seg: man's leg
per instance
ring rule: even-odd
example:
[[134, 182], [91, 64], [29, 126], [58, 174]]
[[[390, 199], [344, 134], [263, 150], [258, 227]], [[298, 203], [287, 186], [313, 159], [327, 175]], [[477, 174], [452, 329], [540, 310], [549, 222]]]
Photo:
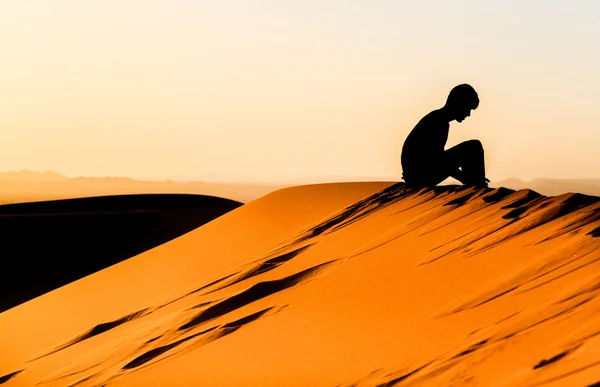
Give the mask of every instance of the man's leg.
[[436, 159], [425, 160], [417, 167], [413, 168], [413, 173], [409, 176], [402, 176], [408, 186], [421, 187], [430, 187], [435, 186], [442, 182], [447, 178], [450, 177], [450, 173], [443, 163], [443, 158], [434, 158]]
[[484, 151], [481, 142], [477, 140], [471, 140], [459, 144], [449, 149], [444, 152], [444, 165], [451, 171], [456, 171], [460, 166], [460, 176], [453, 176], [458, 178], [463, 184], [474, 185], [486, 185], [485, 180], [485, 172]]

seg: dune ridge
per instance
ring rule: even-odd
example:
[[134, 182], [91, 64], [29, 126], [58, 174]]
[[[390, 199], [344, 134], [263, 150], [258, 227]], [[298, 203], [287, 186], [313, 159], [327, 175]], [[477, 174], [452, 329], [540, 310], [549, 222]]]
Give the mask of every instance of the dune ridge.
[[[131, 289], [120, 310], [130, 311], [119, 318], [100, 318], [114, 315], [115, 307], [95, 312], [90, 329], [58, 315], [57, 320], [72, 325], [53, 335], [66, 344], [52, 346], [43, 358], [33, 356], [42, 345], [19, 341], [23, 334], [39, 338], [43, 329], [33, 326], [24, 333], [9, 323], [27, 315], [27, 307], [15, 308], [9, 316], [0, 315], [2, 349], [21, 344], [31, 348], [20, 352], [22, 361], [7, 361], [3, 355], [0, 371], [24, 370], [6, 380], [6, 385], [81, 386], [124, 386], [195, 382], [217, 386], [244, 385], [388, 386], [455, 385], [524, 386], [551, 385], [590, 386], [600, 381], [600, 274], [600, 198], [578, 194], [547, 197], [530, 190], [489, 189], [449, 186], [415, 190], [399, 184], [372, 185], [321, 185], [283, 189], [233, 211], [191, 233], [64, 288], [58, 293], [37, 298], [37, 310], [66, 299], [68, 294], [86, 289], [88, 297], [108, 297], [86, 283], [116, 281], [115, 295]], [[199, 275], [178, 276], [179, 282], [157, 281], [157, 296], [136, 296], [152, 266], [159, 266], [168, 256], [174, 271], [198, 267]], [[246, 235], [231, 232], [261, 222], [258, 232]], [[229, 246], [227, 259], [213, 261], [224, 248], [225, 239]], [[158, 291], [178, 288], [168, 300], [161, 299]]]
[[3, 247], [7, 253], [1, 263], [3, 273], [9, 273], [0, 284], [0, 312], [6, 310], [52, 290], [180, 236], [242, 205], [238, 201], [203, 195], [175, 194], [133, 194], [57, 200], [40, 202], [0, 205], [0, 234], [3, 238]]

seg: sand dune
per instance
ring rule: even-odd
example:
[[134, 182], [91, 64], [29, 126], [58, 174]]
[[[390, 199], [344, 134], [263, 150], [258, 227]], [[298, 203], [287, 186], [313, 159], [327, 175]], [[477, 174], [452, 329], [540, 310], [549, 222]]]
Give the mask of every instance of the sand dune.
[[0, 314], [0, 383], [7, 386], [192, 386], [394, 386], [590, 386], [600, 381], [600, 198], [576, 194], [547, 197], [530, 190], [489, 189], [483, 190], [450, 186], [415, 191], [387, 183], [348, 183], [296, 187], [277, 191], [234, 210], [185, 235]]
[[166, 242], [194, 229], [243, 204], [235, 201], [202, 195], [150, 195], [124, 195], [84, 198], [5, 205], [0, 206], [0, 234], [2, 238], [2, 268], [3, 278], [0, 282], [0, 312], [59, 287]]
[[545, 195], [550, 195], [554, 196], [566, 193], [579, 193], [591, 195], [600, 196], [600, 179], [557, 179], [541, 178], [528, 181], [524, 181], [514, 178], [513, 178], [495, 182], [495, 185], [497, 185], [517, 190], [530, 188]]
[[17, 172], [0, 172], [0, 204], [55, 200], [60, 199], [132, 194], [193, 194], [208, 195], [231, 199], [245, 203], [275, 190], [292, 184], [227, 183], [223, 182], [198, 182], [150, 181], [119, 177], [81, 177], [71, 178], [49, 171], [43, 173], [27, 171]]

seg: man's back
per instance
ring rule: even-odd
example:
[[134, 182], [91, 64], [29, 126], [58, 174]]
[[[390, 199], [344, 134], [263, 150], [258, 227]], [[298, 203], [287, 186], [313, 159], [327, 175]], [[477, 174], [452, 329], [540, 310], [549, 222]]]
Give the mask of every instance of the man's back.
[[447, 141], [449, 132], [449, 122], [440, 109], [431, 112], [421, 119], [412, 130], [405, 141], [402, 149], [401, 160], [404, 176], [409, 176], [415, 173], [419, 169], [426, 168], [433, 163], [440, 159], [443, 154], [445, 145]]

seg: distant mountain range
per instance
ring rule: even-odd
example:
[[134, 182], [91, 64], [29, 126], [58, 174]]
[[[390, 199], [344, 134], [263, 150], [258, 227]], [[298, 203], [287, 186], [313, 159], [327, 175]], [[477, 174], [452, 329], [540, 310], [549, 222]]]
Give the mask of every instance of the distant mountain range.
[[[0, 204], [68, 198], [126, 194], [159, 193], [184, 193], [208, 195], [226, 198], [246, 203], [279, 189], [296, 185], [341, 181], [392, 181], [386, 178], [350, 177], [331, 176], [296, 182], [264, 183], [203, 182], [149, 181], [123, 177], [79, 177], [71, 178], [53, 171], [37, 172], [23, 170], [19, 171], [0, 172]], [[491, 187], [504, 187], [517, 190], [528, 188], [547, 196], [554, 196], [571, 192], [600, 196], [600, 179], [555, 179], [543, 178], [526, 181], [515, 178], [492, 182]]]
[[38, 172], [23, 170], [22, 171], [0, 172], [0, 204], [82, 197], [129, 194], [158, 193], [181, 193], [209, 195], [235, 200], [245, 203], [289, 185], [279, 184], [196, 182], [146, 181], [123, 177], [81, 177], [71, 178], [52, 171]]
[[15, 171], [0, 172], [0, 181], [27, 182], [61, 182], [69, 180], [69, 177], [60, 174], [55, 172], [50, 171], [40, 172], [36, 172], [25, 170]]
[[600, 196], [600, 179], [560, 179], [540, 178], [529, 181], [525, 181], [515, 178], [511, 178], [492, 183], [493, 187], [504, 187], [517, 190], [527, 188], [531, 189], [541, 194], [548, 196], [555, 196], [567, 193], [579, 193], [596, 196]]

